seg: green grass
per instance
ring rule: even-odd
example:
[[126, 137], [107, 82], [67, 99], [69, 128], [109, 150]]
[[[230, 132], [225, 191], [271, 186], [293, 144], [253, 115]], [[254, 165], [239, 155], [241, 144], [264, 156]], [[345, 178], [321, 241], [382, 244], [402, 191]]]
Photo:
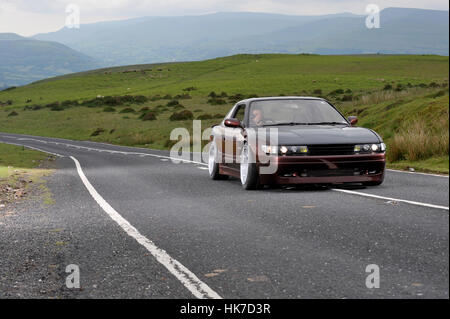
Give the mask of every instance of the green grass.
[[8, 172], [9, 170], [20, 169], [31, 169], [36, 167], [44, 160], [49, 156], [45, 154], [37, 151], [36, 151], [17, 146], [5, 144], [0, 143], [0, 178], [4, 178], [9, 175]]
[[[22, 147], [5, 144], [0, 143], [0, 190], [2, 190], [4, 185], [8, 185], [13, 188], [20, 188], [25, 186], [21, 181], [26, 180], [31, 181], [33, 185], [38, 184], [41, 189], [40, 193], [46, 204], [52, 196], [46, 187], [42, 177], [49, 174], [51, 170], [39, 168], [39, 165], [48, 158], [48, 155], [37, 151], [26, 149]], [[1, 192], [0, 195], [0, 202], [4, 201], [8, 202], [10, 200], [10, 196], [6, 193]], [[25, 187], [29, 187], [27, 183]]]
[[[208, 105], [210, 91], [219, 93], [266, 96], [289, 95], [317, 95], [316, 91], [321, 90], [323, 96], [330, 100], [346, 115], [358, 115], [360, 119], [359, 125], [374, 129], [383, 137], [389, 146], [393, 145], [394, 137], [402, 135], [411, 123], [420, 122], [433, 140], [448, 133], [448, 121], [442, 123], [443, 118], [448, 118], [448, 87], [449, 61], [448, 57], [426, 55], [422, 56], [369, 55], [363, 56], [273, 55], [240, 55], [198, 62], [131, 66], [97, 70], [49, 79], [0, 93], [0, 131], [7, 132], [106, 142], [124, 145], [166, 149], [171, 145], [169, 138], [172, 129], [178, 127], [192, 128], [192, 121], [169, 121], [170, 116], [175, 112], [179, 112], [184, 109], [166, 105], [171, 99], [156, 100], [137, 105], [129, 104], [114, 107], [110, 112], [104, 112], [105, 105], [91, 108], [79, 106], [67, 108], [61, 111], [53, 111], [44, 105], [58, 101], [75, 100], [80, 102], [100, 96], [129, 95], [143, 95], [149, 97], [189, 93], [192, 99], [179, 99], [180, 103], [196, 117], [208, 118], [226, 114], [233, 104], [227, 97], [225, 105]], [[416, 168], [443, 172], [448, 171], [448, 161], [443, 163], [438, 160], [443, 157], [442, 151], [433, 153], [426, 158], [421, 158]], [[157, 121], [142, 121], [138, 111], [144, 107], [155, 113]], [[407, 162], [412, 165], [419, 160], [410, 160], [409, 150], [405, 150], [394, 162]], [[201, 121], [203, 129], [221, 121], [216, 118]], [[24, 106], [43, 105], [41, 110], [24, 110]], [[130, 106], [138, 112], [123, 114], [119, 112]], [[403, 88], [399, 91], [384, 89], [387, 85]], [[345, 94], [328, 95], [337, 90]], [[187, 92], [183, 90], [191, 87], [196, 89]], [[18, 116], [7, 116], [16, 111]]]
[[411, 162], [407, 161], [400, 161], [389, 164], [390, 168], [405, 170], [408, 170], [409, 168], [413, 168], [416, 170], [424, 172], [449, 174], [449, 155], [446, 156], [429, 158], [429, 159]]

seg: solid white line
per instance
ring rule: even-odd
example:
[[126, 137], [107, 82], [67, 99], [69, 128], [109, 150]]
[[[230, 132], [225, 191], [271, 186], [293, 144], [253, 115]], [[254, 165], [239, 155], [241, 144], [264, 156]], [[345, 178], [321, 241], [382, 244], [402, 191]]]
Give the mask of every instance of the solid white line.
[[65, 157], [65, 156], [55, 153], [54, 153], [44, 150], [34, 147], [21, 144], [19, 144], [8, 142], [0, 142], [1, 143], [13, 145], [19, 146], [35, 150], [41, 152], [53, 155], [59, 157]]
[[402, 202], [418, 206], [421, 206], [431, 208], [446, 210], [448, 211], [449, 207], [419, 202], [406, 200], [387, 197], [370, 194], [366, 193], [353, 191], [349, 190], [339, 189], [331, 189], [334, 191], [341, 192], [349, 194], [357, 195], [366, 197], [370, 197], [378, 199], [382, 199], [384, 200], [391, 201]]
[[79, 175], [82, 181], [91, 195], [101, 207], [125, 232], [148, 250], [156, 259], [160, 263], [171, 273], [196, 297], [202, 299], [208, 298], [215, 299], [222, 299], [219, 295], [203, 282], [198, 277], [179, 262], [171, 257], [163, 250], [159, 248], [151, 241], [144, 236], [115, 210], [112, 206], [110, 206], [94, 188], [86, 177], [82, 169], [80, 164], [76, 158], [69, 156], [75, 163]]
[[423, 175], [427, 176], [440, 177], [449, 178], [449, 176], [447, 175], [434, 174], [418, 172], [414, 172], [406, 171], [391, 169], [385, 169], [388, 171], [403, 173], [411, 174], [416, 175]]

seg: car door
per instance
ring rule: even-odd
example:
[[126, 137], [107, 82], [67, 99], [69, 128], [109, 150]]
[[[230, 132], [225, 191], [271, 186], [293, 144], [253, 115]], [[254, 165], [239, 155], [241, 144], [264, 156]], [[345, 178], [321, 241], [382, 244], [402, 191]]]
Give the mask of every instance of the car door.
[[[232, 167], [239, 168], [237, 159], [240, 155], [241, 147], [244, 137], [243, 137], [241, 128], [237, 128], [225, 127], [224, 131], [225, 161], [225, 165]], [[235, 108], [230, 117], [235, 118], [241, 121], [241, 123], [244, 123], [246, 104], [238, 104]]]

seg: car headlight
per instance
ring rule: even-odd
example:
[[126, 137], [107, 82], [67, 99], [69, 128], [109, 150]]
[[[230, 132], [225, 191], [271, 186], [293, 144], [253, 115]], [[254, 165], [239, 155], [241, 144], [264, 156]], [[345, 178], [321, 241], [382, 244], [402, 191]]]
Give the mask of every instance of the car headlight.
[[280, 153], [283, 155], [304, 155], [308, 154], [308, 147], [303, 145], [299, 146], [295, 145], [296, 146], [281, 146], [280, 149]]
[[266, 154], [277, 155], [278, 153], [278, 146], [266, 145], [261, 145], [261, 150]]
[[377, 143], [375, 144], [365, 144], [355, 145], [354, 147], [354, 151], [355, 153], [359, 153], [384, 152], [386, 149], [386, 145], [383, 143]]
[[281, 146], [261, 145], [261, 148], [262, 152], [268, 155], [307, 155], [309, 151], [307, 146]]

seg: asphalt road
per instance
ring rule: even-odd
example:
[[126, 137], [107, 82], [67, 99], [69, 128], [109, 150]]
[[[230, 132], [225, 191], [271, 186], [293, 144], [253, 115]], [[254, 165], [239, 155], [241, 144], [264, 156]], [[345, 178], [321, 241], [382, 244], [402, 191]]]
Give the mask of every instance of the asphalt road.
[[[37, 208], [52, 225], [41, 227], [39, 219], [30, 221], [30, 227], [23, 229], [10, 228], [8, 237], [15, 238], [14, 243], [3, 242], [0, 252], [0, 273], [5, 283], [14, 266], [5, 261], [20, 253], [22, 259], [32, 254], [36, 257], [49, 238], [40, 238], [40, 231], [61, 227], [67, 245], [66, 250], [58, 252], [59, 263], [78, 264], [81, 270], [82, 291], [65, 294], [70, 297], [207, 298], [449, 298], [449, 177], [388, 171], [384, 185], [373, 188], [316, 189], [267, 189], [256, 191], [243, 191], [238, 180], [211, 181], [204, 164], [189, 162], [175, 164], [169, 158], [169, 152], [117, 146], [98, 143], [0, 133], [0, 142], [22, 145], [61, 155], [56, 162], [58, 170], [49, 180], [49, 186], [56, 200], [51, 208]], [[366, 266], [376, 264], [380, 269], [380, 288], [366, 288]], [[61, 274], [52, 279], [54, 283], [65, 280]], [[47, 259], [55, 257], [44, 249]]]

